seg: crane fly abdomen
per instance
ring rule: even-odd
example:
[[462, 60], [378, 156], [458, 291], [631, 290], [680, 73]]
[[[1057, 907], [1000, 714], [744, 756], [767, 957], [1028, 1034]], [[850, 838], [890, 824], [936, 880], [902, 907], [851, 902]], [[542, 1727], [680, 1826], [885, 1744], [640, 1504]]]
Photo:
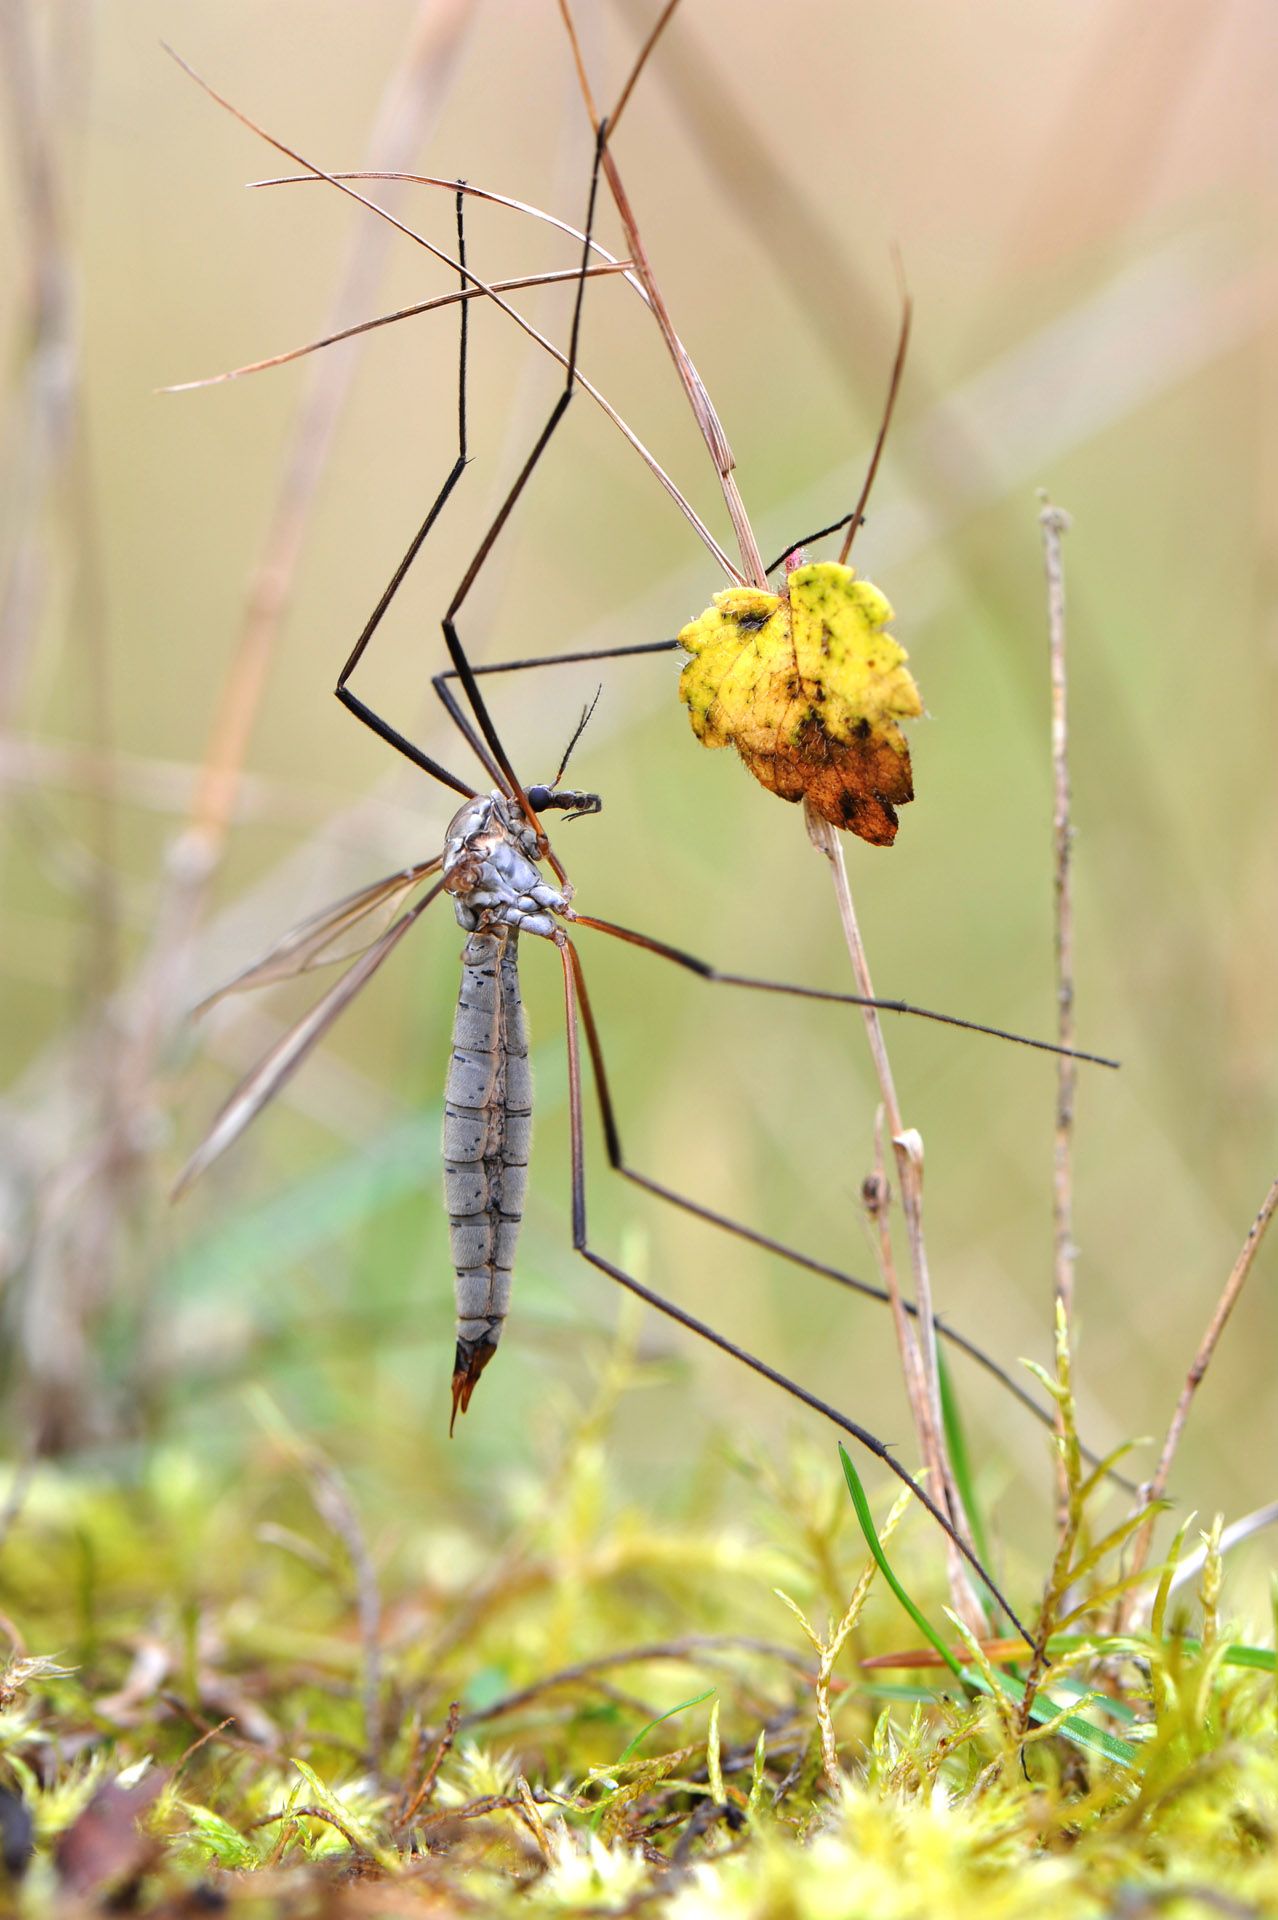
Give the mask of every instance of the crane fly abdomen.
[[456, 1283], [457, 1339], [453, 1387], [453, 1416], [466, 1409], [477, 1380], [496, 1349], [509, 1307], [514, 1253], [525, 1202], [532, 1109], [527, 1033], [518, 980], [518, 933], [502, 927], [472, 934], [463, 947], [461, 980], [446, 1091], [443, 1148], [445, 1194]]
[[532, 1088], [526, 1024], [518, 975], [519, 932], [559, 939], [553, 916], [568, 909], [568, 895], [544, 880], [536, 865], [545, 845], [517, 808], [498, 792], [469, 801], [449, 825], [443, 857], [444, 886], [452, 893], [457, 919], [467, 934], [446, 1090], [443, 1147], [445, 1197], [456, 1282], [457, 1340], [453, 1382], [453, 1419], [467, 1408], [479, 1376], [495, 1352], [509, 1308], [515, 1247], [524, 1210], [532, 1118]]

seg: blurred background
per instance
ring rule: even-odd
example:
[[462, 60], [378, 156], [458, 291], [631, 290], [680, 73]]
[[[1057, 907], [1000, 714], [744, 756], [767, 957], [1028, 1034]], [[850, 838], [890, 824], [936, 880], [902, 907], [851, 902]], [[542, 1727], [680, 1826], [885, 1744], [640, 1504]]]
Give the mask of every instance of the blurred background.
[[[177, 1209], [166, 1190], [232, 1082], [319, 991], [319, 977], [224, 1006], [193, 1030], [184, 1011], [309, 911], [439, 846], [454, 801], [360, 728], [331, 696], [338, 668], [455, 454], [455, 309], [208, 392], [157, 392], [450, 289], [444, 268], [325, 185], [244, 193], [280, 159], [203, 95], [160, 48], [165, 38], [247, 113], [322, 167], [410, 167], [491, 187], [580, 222], [591, 144], [552, 0], [23, 5], [3, 19], [8, 147], [0, 770], [4, 797], [0, 1298], [9, 1454], [70, 1453], [119, 1470], [175, 1443], [230, 1474], [259, 1431], [243, 1389], [258, 1387], [349, 1470], [374, 1515], [394, 1484], [434, 1515], [471, 1507], [593, 1387], [619, 1316], [618, 1295], [571, 1253], [560, 970], [536, 942], [524, 961], [541, 1104], [514, 1319], [456, 1441], [446, 1442], [454, 1316], [437, 1142], [460, 939], [446, 904], [432, 912], [253, 1131]], [[911, 729], [917, 795], [891, 852], [848, 843], [852, 880], [879, 991], [1045, 1036], [1054, 1028], [1047, 657], [1038, 488], [1066, 508], [1079, 1039], [1125, 1064], [1080, 1075], [1077, 1140], [1078, 1368], [1085, 1435], [1098, 1447], [1163, 1430], [1199, 1335], [1275, 1167], [1275, 879], [1275, 23], [1265, 0], [790, 6], [685, 0], [628, 109], [616, 151], [670, 308], [724, 420], [765, 555], [853, 504], [876, 428], [900, 318], [895, 249], [917, 304], [913, 351], [857, 564], [888, 593], [929, 714]], [[584, 701], [604, 689], [572, 770], [605, 811], [557, 833], [582, 905], [736, 969], [823, 987], [850, 984], [831, 889], [798, 815], [693, 740], [667, 655], [495, 683], [497, 722], [527, 779], [549, 778]], [[631, 1163], [817, 1258], [875, 1277], [858, 1191], [871, 1163], [876, 1090], [857, 1016], [703, 985], [647, 955], [582, 935]], [[928, 1241], [938, 1305], [1006, 1364], [1050, 1358], [1053, 1063], [997, 1042], [897, 1019], [887, 1033], [906, 1118], [925, 1138]], [[725, 583], [659, 486], [596, 407], [580, 397], [466, 607], [461, 631], [477, 661], [670, 637]], [[913, 1454], [887, 1318], [876, 1308], [670, 1212], [609, 1175], [591, 1114], [589, 1207], [595, 1244]], [[472, 304], [471, 468], [366, 661], [359, 691], [434, 755], [476, 778], [428, 687], [443, 658], [438, 616], [558, 390], [559, 373], [500, 313]], [[644, 1389], [622, 1402], [610, 1447], [619, 1480], [658, 1512], [719, 1475], [725, 1447], [775, 1459], [799, 1430], [832, 1455], [827, 1435], [768, 1387], [649, 1317], [640, 1329]], [[1259, 1265], [1205, 1386], [1173, 1482], [1182, 1505], [1237, 1515], [1272, 1495], [1277, 1317], [1271, 1256]], [[657, 333], [623, 282], [596, 280], [587, 299], [582, 364], [730, 546], [715, 480]], [[1003, 1533], [1047, 1544], [1052, 1470], [1044, 1435], [993, 1383], [967, 1365], [957, 1375], [981, 1487]], [[471, 206], [470, 261], [491, 278], [574, 265], [564, 236], [498, 207]], [[585, 50], [600, 101], [612, 99], [657, 8], [583, 5]], [[387, 185], [383, 200], [442, 247], [453, 244], [448, 194]], [[530, 319], [562, 340], [569, 310], [561, 287], [518, 296]]]

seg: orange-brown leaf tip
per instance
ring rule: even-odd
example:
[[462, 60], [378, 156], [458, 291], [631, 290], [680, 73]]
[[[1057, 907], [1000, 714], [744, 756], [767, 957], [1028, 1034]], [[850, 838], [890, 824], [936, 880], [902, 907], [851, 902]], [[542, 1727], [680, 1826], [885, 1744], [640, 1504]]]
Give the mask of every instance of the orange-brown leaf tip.
[[797, 567], [788, 575], [784, 598], [755, 587], [733, 588], [715, 595], [713, 606], [680, 632], [679, 644], [693, 656], [680, 675], [680, 691], [696, 735], [707, 747], [733, 746], [759, 783], [788, 801], [807, 800], [819, 817], [876, 845], [891, 845], [898, 828], [896, 807], [914, 798], [909, 750], [898, 721], [921, 714], [922, 703], [902, 648], [885, 630], [893, 611], [883, 595], [846, 565], [825, 561]]

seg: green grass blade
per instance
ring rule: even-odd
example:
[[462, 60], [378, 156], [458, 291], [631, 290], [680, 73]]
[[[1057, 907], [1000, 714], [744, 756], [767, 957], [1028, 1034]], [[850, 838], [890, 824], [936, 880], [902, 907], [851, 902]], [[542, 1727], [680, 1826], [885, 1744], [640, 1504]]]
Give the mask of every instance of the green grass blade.
[[949, 1364], [944, 1349], [938, 1346], [937, 1356], [943, 1429], [957, 1490], [968, 1519], [978, 1557], [987, 1564], [990, 1558], [988, 1542], [976, 1496], [965, 1430]]
[[845, 1447], [840, 1443], [838, 1448], [845, 1478], [864, 1537], [872, 1555], [885, 1579], [898, 1600], [928, 1641], [939, 1654], [958, 1679], [964, 1679], [963, 1669], [954, 1658], [950, 1650], [906, 1592], [891, 1567], [880, 1543], [864, 1488]]
[[678, 1704], [645, 1725], [628, 1744], [614, 1765], [622, 1766], [629, 1760], [646, 1737], [654, 1728], [688, 1708], [715, 1697], [717, 1689], [711, 1688]]

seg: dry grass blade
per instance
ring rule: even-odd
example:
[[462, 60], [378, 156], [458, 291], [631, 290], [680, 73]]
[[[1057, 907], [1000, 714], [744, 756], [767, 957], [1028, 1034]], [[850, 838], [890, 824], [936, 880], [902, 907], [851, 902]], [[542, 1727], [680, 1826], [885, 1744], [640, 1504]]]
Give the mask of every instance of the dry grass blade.
[[610, 134], [615, 132], [636, 84], [681, 0], [668, 0], [643, 44], [609, 118]]
[[865, 509], [877, 474], [901, 386], [911, 333], [913, 303], [907, 292], [904, 297], [898, 343], [890, 378], [888, 394], [873, 449], [860, 494], [849, 518], [846, 533], [838, 555], [840, 563], [846, 563], [858, 529], [863, 522]]
[[[393, 913], [404, 897], [441, 865], [440, 855], [361, 888], [331, 907], [307, 918], [273, 945], [259, 960], [208, 995], [193, 1010], [193, 1017], [201, 1016], [229, 994], [277, 983], [320, 966], [353, 958], [364, 949], [344, 946], [340, 943], [374, 912]], [[377, 936], [366, 931], [365, 946], [371, 945]]]
[[[639, 228], [609, 144], [605, 140], [602, 149], [602, 168], [626, 236], [627, 245], [655, 319], [677, 371], [699, 429], [713, 461], [738, 544], [744, 578], [761, 587], [767, 583], [762, 556], [734, 476], [735, 457], [706, 388], [674, 325], [649, 261]], [[569, 41], [584, 101], [596, 138], [601, 137], [601, 123], [595, 105], [569, 0], [557, 0]], [[656, 42], [656, 33], [641, 52], [639, 64], [643, 65]], [[673, 9], [668, 8], [657, 28], [658, 35]], [[742, 579], [742, 574], [733, 569], [733, 578]]]
[[[294, 362], [323, 349], [387, 326], [465, 301], [484, 297], [484, 290], [477, 286], [440, 295], [339, 329], [291, 349], [208, 376], [171, 384], [159, 389], [160, 393], [173, 394], [201, 390]], [[581, 276], [578, 269], [563, 269], [492, 282], [494, 291], [506, 291], [578, 281]], [[625, 273], [628, 262], [598, 265], [585, 269], [588, 278]]]
[[[1070, 516], [1044, 497], [1040, 515], [1047, 589], [1051, 701], [1051, 759], [1053, 775], [1053, 872], [1054, 944], [1058, 1038], [1062, 1046], [1072, 1046], [1074, 1035], [1074, 983], [1071, 798], [1069, 769], [1065, 597], [1063, 538], [1070, 525]], [[1077, 1071], [1068, 1055], [1058, 1059], [1053, 1166], [1054, 1293], [1069, 1332], [1072, 1328], [1075, 1250], [1073, 1235], [1073, 1134]], [[1057, 1456], [1057, 1529], [1065, 1526], [1069, 1497], [1063, 1456]], [[1063, 1413], [1058, 1411], [1057, 1436], [1064, 1437]]]
[[[1176, 1405], [1153, 1478], [1143, 1492], [1142, 1506], [1153, 1509], [1165, 1494], [1174, 1458], [1196, 1393], [1206, 1373], [1229, 1318], [1235, 1306], [1278, 1207], [1278, 1177], [1272, 1183], [1242, 1245], [1193, 1360]], [[1131, 1564], [1133, 1572], [1143, 1567], [1148, 1559], [1157, 1512], [1152, 1510], [1134, 1542]]]
[[[568, 367], [568, 357], [501, 296], [494, 286], [462, 267], [461, 263], [389, 210], [357, 190], [340, 175], [328, 172], [263, 128], [218, 91], [170, 46], [165, 50], [201, 89], [217, 104], [259, 138], [384, 221], [453, 272], [463, 277], [507, 315], [529, 337], [563, 367]], [[730, 580], [740, 581], [739, 572], [692, 507], [650, 451], [600, 392], [577, 368], [574, 380], [597, 403], [651, 470]]]
[[285, 1034], [235, 1090], [218, 1115], [203, 1142], [185, 1166], [172, 1191], [176, 1200], [232, 1144], [298, 1067], [443, 888], [440, 881], [369, 948], [316, 1005]]
[[[548, 225], [579, 244], [587, 245], [587, 237], [582, 230], [548, 211], [516, 197], [505, 195], [464, 180], [453, 180], [442, 176], [388, 169], [339, 169], [326, 176], [310, 173], [264, 178], [247, 183], [253, 189], [292, 185], [313, 186], [327, 182], [376, 181], [421, 185], [445, 190], [453, 197], [460, 191], [464, 197], [503, 207]], [[647, 296], [631, 262], [621, 261], [591, 235], [588, 243], [591, 253], [598, 256], [601, 262], [624, 269], [627, 281], [646, 303]], [[570, 278], [577, 279], [579, 270], [573, 268]]]
[[[1278, 1500], [1266, 1504], [1224, 1527], [1218, 1540], [1218, 1550], [1222, 1555], [1261, 1531], [1278, 1524]], [[1207, 1560], [1208, 1550], [1205, 1545], [1197, 1548], [1180, 1560], [1166, 1583], [1167, 1594], [1171, 1595], [1199, 1577]]]
[[[972, 1546], [970, 1531], [947, 1451], [942, 1417], [934, 1308], [922, 1213], [923, 1143], [916, 1129], [905, 1126], [877, 1007], [865, 1005], [862, 1012], [895, 1159], [918, 1314], [916, 1323], [921, 1382], [903, 1349], [902, 1362], [914, 1420], [923, 1457], [933, 1475], [940, 1503], [948, 1512], [965, 1549]], [[811, 843], [829, 865], [844, 936], [859, 991], [869, 1002], [874, 999], [873, 983], [855, 911], [840, 836], [832, 826], [805, 806], [805, 819]], [[957, 1612], [975, 1632], [984, 1629], [980, 1606], [952, 1538], [947, 1538], [951, 1589]]]

